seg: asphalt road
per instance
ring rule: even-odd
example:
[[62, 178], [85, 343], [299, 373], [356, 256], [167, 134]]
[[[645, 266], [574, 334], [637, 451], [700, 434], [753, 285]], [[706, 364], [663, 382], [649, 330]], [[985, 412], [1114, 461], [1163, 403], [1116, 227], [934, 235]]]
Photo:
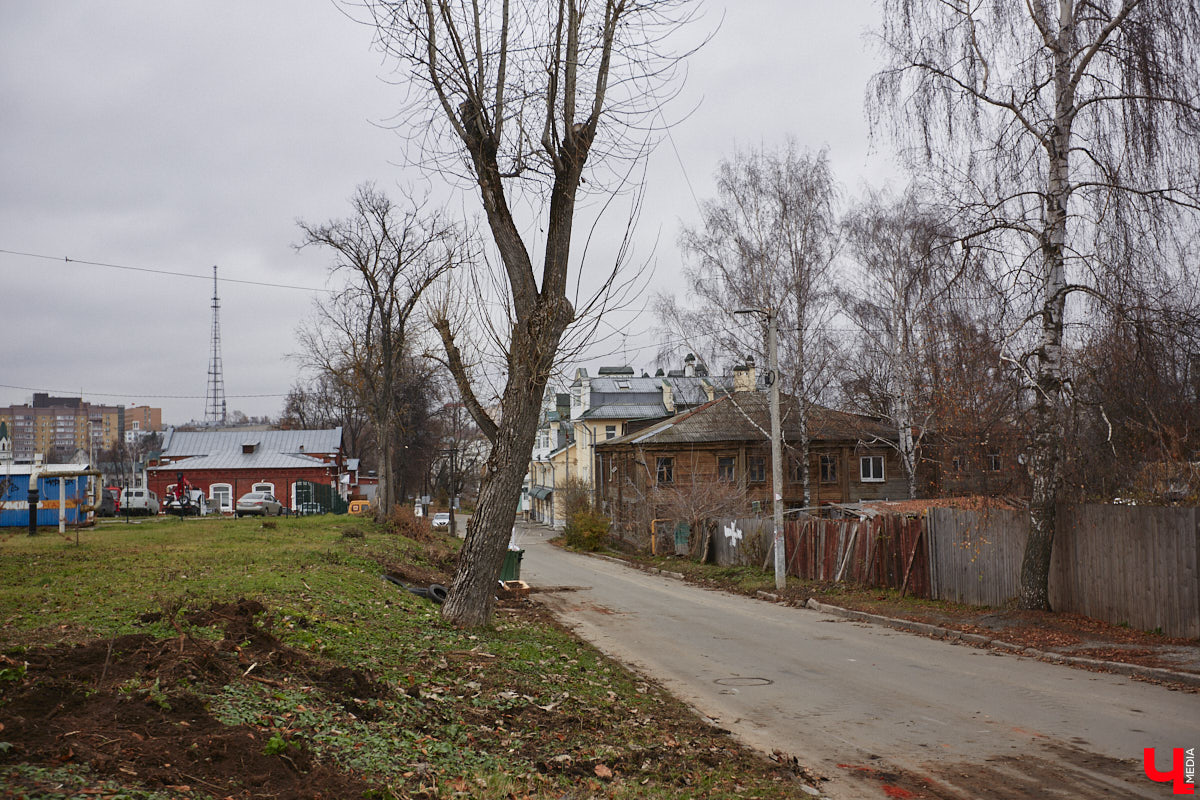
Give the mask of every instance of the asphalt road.
[[1171, 786], [1150, 781], [1142, 770], [1143, 747], [1159, 748], [1158, 768], [1169, 768], [1170, 748], [1200, 747], [1200, 694], [946, 642], [692, 586], [666, 576], [648, 573], [608, 560], [563, 551], [544, 542], [553, 533], [533, 526], [519, 530], [525, 552], [520, 574], [563, 621], [603, 651], [651, 677], [748, 744], [767, 752], [779, 749], [829, 779], [822, 791], [839, 800], [886, 796], [880, 775], [897, 772], [927, 780], [932, 796], [975, 798], [1163, 798], [1171, 796]]

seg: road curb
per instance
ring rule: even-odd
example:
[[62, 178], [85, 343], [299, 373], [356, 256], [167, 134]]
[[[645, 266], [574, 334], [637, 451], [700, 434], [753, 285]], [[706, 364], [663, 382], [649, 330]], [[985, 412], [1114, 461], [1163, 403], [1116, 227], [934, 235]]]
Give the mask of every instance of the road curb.
[[[976, 634], [965, 633], [930, 624], [882, 616], [826, 604], [810, 598], [805, 605], [808, 609], [849, 619], [867, 622], [903, 631], [918, 633], [953, 643], [959, 643], [988, 648], [1062, 664], [1104, 670], [1118, 674], [1145, 679], [1182, 684], [1200, 688], [1200, 675], [1161, 668], [1148, 667], [1120, 662], [1114, 662], [1043, 651]], [[759, 592], [763, 596], [769, 593]]]

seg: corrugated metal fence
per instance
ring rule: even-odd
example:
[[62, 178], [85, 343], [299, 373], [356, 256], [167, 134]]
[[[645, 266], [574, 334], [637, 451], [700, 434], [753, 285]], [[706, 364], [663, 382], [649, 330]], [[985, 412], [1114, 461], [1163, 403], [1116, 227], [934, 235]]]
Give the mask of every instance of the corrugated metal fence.
[[[785, 523], [788, 574], [810, 580], [851, 581], [866, 585], [897, 588], [918, 596], [977, 605], [1002, 606], [1018, 596], [1020, 567], [1028, 531], [1028, 513], [1023, 511], [931, 508], [924, 517], [884, 515], [868, 520], [805, 519]], [[1061, 508], [1049, 585], [1053, 608], [1177, 637], [1200, 638], [1200, 509], [1083, 505]], [[745, 564], [767, 569], [770, 562], [772, 527], [770, 519], [724, 520], [709, 529], [709, 556], [719, 564]]]

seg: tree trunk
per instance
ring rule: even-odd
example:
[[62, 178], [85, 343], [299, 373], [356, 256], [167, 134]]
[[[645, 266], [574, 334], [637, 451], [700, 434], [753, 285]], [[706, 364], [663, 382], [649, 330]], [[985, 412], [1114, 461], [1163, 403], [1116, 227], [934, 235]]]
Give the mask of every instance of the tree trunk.
[[517, 323], [510, 348], [509, 377], [501, 403], [503, 410], [481, 485], [478, 504], [459, 558], [442, 615], [454, 625], [466, 628], [481, 627], [489, 622], [494, 606], [495, 592], [514, 522], [523, 481], [536, 435], [543, 396], [559, 341], [572, 316], [569, 304], [562, 300], [541, 299], [528, 323]]
[[1067, 232], [1067, 205], [1070, 197], [1069, 166], [1073, 96], [1069, 81], [1074, 43], [1072, 4], [1064, 0], [1060, 5], [1060, 33], [1054, 49], [1056, 105], [1055, 127], [1045, 137], [1049, 168], [1045, 204], [1045, 227], [1042, 239], [1042, 263], [1041, 312], [1042, 342], [1036, 354], [1034, 383], [1033, 434], [1030, 450], [1032, 489], [1030, 505], [1030, 530], [1022, 560], [1019, 605], [1023, 609], [1050, 610], [1048, 581], [1057, 523], [1057, 505], [1061, 479], [1064, 440], [1062, 341], [1066, 292], [1065, 247]]

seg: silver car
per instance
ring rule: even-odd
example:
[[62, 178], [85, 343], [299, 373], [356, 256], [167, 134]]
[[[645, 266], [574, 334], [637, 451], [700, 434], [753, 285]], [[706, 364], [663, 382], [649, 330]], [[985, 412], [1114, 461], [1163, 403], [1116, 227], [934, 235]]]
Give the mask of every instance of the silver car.
[[283, 505], [268, 492], [250, 492], [240, 497], [237, 501], [235, 508], [235, 516], [240, 518], [245, 515], [278, 516], [283, 513]]
[[436, 512], [432, 519], [432, 527], [437, 528], [448, 528], [450, 524], [450, 516], [448, 512]]

